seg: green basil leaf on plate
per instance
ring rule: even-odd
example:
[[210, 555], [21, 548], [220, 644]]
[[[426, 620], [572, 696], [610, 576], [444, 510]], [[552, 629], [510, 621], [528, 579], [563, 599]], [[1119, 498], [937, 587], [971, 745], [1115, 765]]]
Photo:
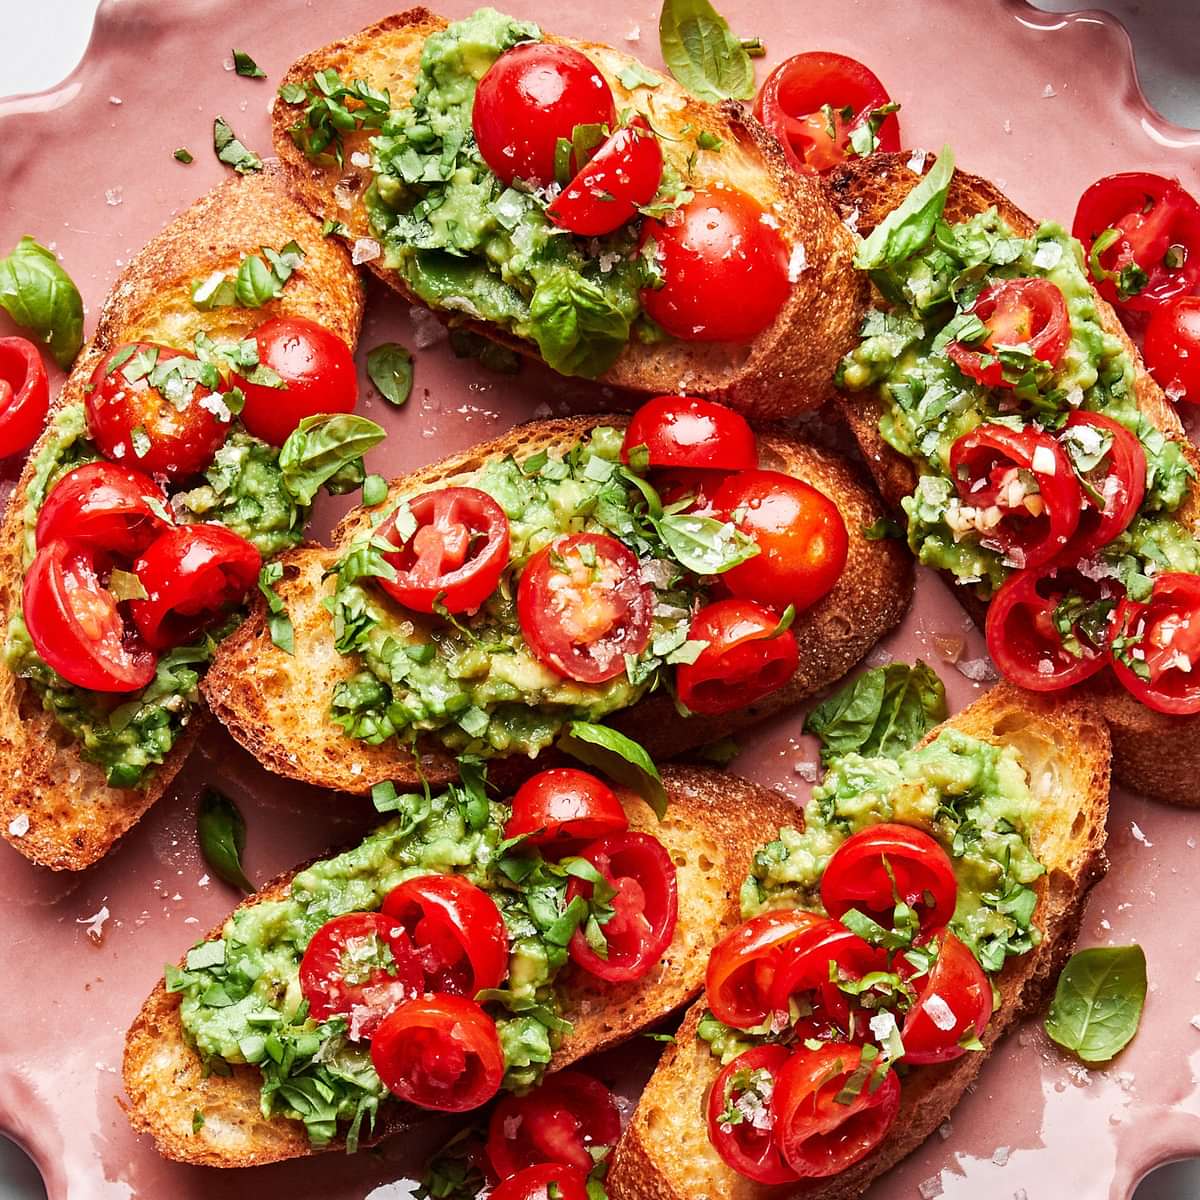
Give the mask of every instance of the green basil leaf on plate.
[[245, 874], [241, 860], [246, 838], [246, 824], [236, 805], [221, 793], [209, 789], [202, 795], [197, 816], [197, 831], [202, 855], [214, 874], [223, 881], [248, 893], [252, 893], [256, 890]]
[[0, 259], [0, 304], [16, 324], [32, 332], [46, 345], [57, 364], [65, 370], [72, 364], [83, 342], [83, 303], [78, 289], [52, 252], [29, 236], [24, 236], [7, 257]]
[[398, 407], [404, 405], [410, 397], [413, 384], [413, 363], [411, 353], [403, 346], [397, 343], [383, 343], [373, 348], [367, 355], [367, 372], [372, 382], [385, 400]]
[[214, 121], [213, 132], [213, 141], [214, 151], [221, 162], [231, 167], [240, 174], [246, 174], [262, 170], [262, 159], [237, 139], [231, 127], [223, 117], [217, 116]]
[[[299, 504], [310, 505], [320, 487], [345, 469], [356, 464], [360, 473], [362, 456], [385, 437], [384, 430], [375, 422], [355, 414], [317, 414], [304, 418], [285, 442], [280, 452], [279, 463], [285, 488]], [[354, 486], [360, 486], [364, 478], [361, 474]]]
[[1073, 955], [1059, 976], [1054, 997], [1045, 1021], [1045, 1029], [1051, 1039], [1087, 1063], [1104, 1063], [1110, 1061], [1132, 1040], [1139, 1026], [1147, 989], [1146, 959], [1141, 946], [1090, 947]]
[[659, 25], [661, 51], [668, 68], [679, 83], [702, 100], [718, 102], [724, 99], [751, 99], [756, 91], [754, 68], [746, 48], [707, 0], [664, 0]]
[[249, 54], [243, 51], [234, 49], [232, 55], [236, 75], [247, 78], [267, 78], [266, 74]]

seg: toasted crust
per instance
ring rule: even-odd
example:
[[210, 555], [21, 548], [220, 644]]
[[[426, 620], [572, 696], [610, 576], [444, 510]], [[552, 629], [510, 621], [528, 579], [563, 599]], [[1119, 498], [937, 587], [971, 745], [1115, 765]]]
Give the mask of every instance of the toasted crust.
[[[630, 345], [603, 379], [605, 383], [647, 393], [688, 390], [723, 399], [760, 422], [773, 422], [822, 403], [832, 395], [831, 375], [840, 355], [850, 347], [865, 298], [865, 287], [850, 269], [854, 241], [824, 199], [818, 181], [792, 170], [776, 140], [735, 101], [715, 106], [696, 101], [669, 78], [651, 90], [628, 91], [617, 77], [635, 59], [604, 45], [550, 38], [573, 46], [593, 60], [608, 80], [619, 108], [644, 104], [658, 130], [707, 130], [722, 140], [721, 152], [701, 154], [690, 175], [699, 187], [724, 182], [742, 189], [773, 210], [790, 245], [804, 247], [804, 266], [775, 322], [749, 345], [675, 342], [656, 346]], [[301, 83], [330, 66], [346, 80], [363, 79], [402, 102], [411, 94], [425, 37], [445, 27], [446, 21], [420, 7], [388, 17], [362, 31], [304, 56], [290, 68], [283, 83]], [[310, 163], [287, 133], [301, 110], [277, 100], [274, 112], [274, 145], [298, 195], [315, 215], [342, 220], [352, 240], [372, 234], [360, 196], [372, 178], [369, 169], [351, 165], [353, 151], [369, 151], [369, 133], [348, 134], [344, 169]], [[527, 356], [537, 357], [537, 347], [484, 322], [471, 327]], [[389, 286], [418, 304], [397, 274], [372, 261], [368, 267]], [[666, 141], [665, 152], [682, 171], [690, 147]]]
[[[319, 225], [285, 193], [278, 170], [269, 167], [257, 175], [230, 180], [197, 201], [159, 233], [125, 268], [104, 306], [94, 338], [80, 356], [57, 401], [57, 406], [81, 402], [94, 367], [116, 346], [134, 339], [187, 347], [201, 329], [216, 337], [243, 338], [262, 320], [285, 314], [310, 316], [353, 345], [357, 338], [363, 303], [360, 284], [343, 249], [321, 237]], [[35, 692], [7, 670], [0, 670], [0, 774], [7, 783], [0, 790], [0, 833], [29, 860], [56, 869], [82, 869], [99, 859], [149, 808], [170, 785], [207, 718], [199, 706], [186, 732], [143, 789], [108, 788], [103, 769], [79, 758], [74, 742], [42, 707]], [[307, 253], [281, 298], [256, 311], [235, 307], [200, 313], [190, 302], [192, 283], [214, 271], [235, 267], [241, 256], [263, 246], [278, 247], [295, 238]], [[0, 533], [0, 630], [19, 606], [24, 567], [22, 511], [39, 440], [10, 499]], [[28, 832], [13, 834], [12, 821], [28, 816]]]
[[[633, 828], [652, 832], [665, 843], [678, 871], [680, 910], [675, 938], [654, 971], [633, 985], [606, 985], [568, 966], [562, 977], [563, 1014], [575, 1027], [555, 1056], [550, 1069], [558, 1070], [591, 1053], [615, 1045], [688, 1003], [701, 989], [709, 951], [737, 918], [738, 890], [764, 829], [793, 819], [796, 810], [781, 796], [706, 768], [668, 767], [662, 773], [672, 804], [661, 823], [641, 800], [627, 792], [620, 793]], [[258, 1104], [262, 1077], [254, 1067], [236, 1067], [230, 1077], [203, 1076], [200, 1059], [184, 1039], [178, 996], [169, 995], [159, 982], [127, 1034], [124, 1062], [124, 1082], [129, 1101], [127, 1112], [135, 1129], [152, 1135], [161, 1154], [180, 1161], [226, 1167], [256, 1165], [315, 1153], [301, 1124], [282, 1118], [263, 1118]], [[426, 1114], [395, 1102], [382, 1108], [372, 1142], [410, 1126]], [[285, 898], [294, 871], [274, 881], [243, 904]], [[204, 1126], [193, 1134], [193, 1113], [204, 1113]]]
[[1018, 746], [1044, 816], [1032, 835], [1033, 846], [1049, 872], [1036, 886], [1039, 896], [1035, 919], [1045, 936], [1035, 951], [1010, 963], [998, 978], [1002, 1001], [983, 1038], [985, 1050], [943, 1065], [918, 1068], [903, 1082], [900, 1111], [886, 1139], [872, 1155], [837, 1177], [801, 1187], [763, 1187], [726, 1168], [707, 1139], [704, 1105], [720, 1066], [695, 1033], [705, 1006], [696, 1003], [651, 1079], [614, 1154], [606, 1185], [613, 1200], [764, 1200], [768, 1197], [803, 1197], [807, 1200], [854, 1200], [873, 1180], [916, 1148], [945, 1120], [1004, 1033], [1041, 1001], [1073, 947], [1087, 891], [1106, 870], [1104, 846], [1109, 784], [1109, 737], [1104, 724], [1089, 705], [1073, 700], [1054, 702], [1002, 684], [947, 723], [975, 736]]
[[[1185, 806], [1200, 806], [1200, 716], [1180, 717], [1155, 713], [1133, 699], [1105, 673], [1072, 689], [1072, 693], [1088, 701], [1104, 716], [1112, 732], [1115, 776], [1122, 785], [1164, 801]], [[880, 154], [851, 161], [831, 173], [826, 183], [827, 193], [845, 218], [857, 213], [857, 227], [866, 234], [904, 198], [917, 179], [903, 154]], [[839, 393], [837, 405], [859, 444], [881, 494], [893, 508], [916, 487], [917, 475], [911, 462], [884, 442], [878, 430], [884, 407], [875, 392]], [[1104, 330], [1119, 338], [1134, 362], [1136, 402], [1147, 419], [1167, 436], [1179, 442], [1191, 466], [1200, 474], [1200, 452], [1187, 437], [1176, 411], [1147, 369], [1112, 306], [1097, 294], [1097, 310]], [[992, 183], [956, 170], [947, 200], [946, 219], [956, 223], [994, 206], [1017, 233], [1028, 237], [1037, 223], [1008, 200]], [[1176, 515], [1193, 534], [1200, 537], [1200, 490], [1193, 488]], [[957, 589], [974, 616], [986, 611], [966, 589]]]

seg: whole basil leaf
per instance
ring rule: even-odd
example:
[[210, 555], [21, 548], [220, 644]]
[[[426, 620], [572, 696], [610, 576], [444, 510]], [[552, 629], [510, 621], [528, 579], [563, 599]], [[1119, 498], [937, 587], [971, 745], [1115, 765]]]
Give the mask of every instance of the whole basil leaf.
[[285, 487], [299, 504], [310, 505], [319, 488], [341, 470], [361, 457], [384, 438], [385, 432], [378, 424], [357, 414], [320, 414], [303, 419], [285, 442], [280, 452], [279, 461]]
[[647, 751], [637, 742], [609, 726], [574, 720], [558, 739], [558, 748], [641, 795], [660, 819], [666, 814], [668, 799], [658, 770]]
[[597, 378], [611, 367], [629, 340], [630, 320], [600, 287], [568, 268], [554, 273], [537, 286], [530, 303], [531, 332], [546, 363], [561, 374]]
[[714, 102], [729, 98], [748, 99], [755, 95], [754, 68], [746, 49], [707, 0], [664, 0], [659, 22], [660, 44], [663, 58], [672, 74], [684, 87], [701, 99]]
[[411, 353], [403, 346], [397, 343], [382, 343], [367, 354], [367, 372], [372, 382], [386, 401], [398, 407], [404, 405], [410, 397], [413, 384], [413, 363]]
[[283, 579], [283, 565], [279, 560], [264, 564], [260, 572], [258, 587], [266, 602], [268, 611], [268, 626], [271, 639], [274, 645], [289, 654], [294, 654], [294, 631], [292, 622], [282, 599], [274, 589], [274, 584]]
[[701, 575], [719, 574], [729, 570], [759, 553], [759, 547], [754, 540], [741, 532], [730, 522], [723, 522], [712, 517], [681, 513], [666, 515], [657, 520], [656, 526], [666, 545], [678, 562], [688, 570]]
[[860, 269], [872, 271], [907, 260], [927, 243], [944, 208], [954, 169], [954, 155], [949, 146], [944, 146], [934, 165], [909, 193], [901, 204], [879, 223], [858, 248], [853, 264]]
[[246, 833], [245, 821], [235, 804], [219, 792], [209, 789], [201, 797], [197, 815], [197, 832], [202, 855], [214, 874], [223, 881], [248, 893], [253, 893], [256, 889], [246, 876], [241, 863], [241, 855], [245, 847]]
[[0, 304], [18, 325], [35, 333], [49, 348], [51, 355], [61, 368], [69, 368], [83, 342], [83, 304], [79, 291], [54, 254], [30, 236], [24, 236], [8, 257], [0, 259]]
[[1074, 954], [1060, 974], [1045, 1024], [1046, 1033], [1055, 1042], [1088, 1063], [1109, 1062], [1132, 1040], [1138, 1029], [1147, 989], [1146, 959], [1141, 946], [1135, 944], [1127, 946], [1089, 948]]

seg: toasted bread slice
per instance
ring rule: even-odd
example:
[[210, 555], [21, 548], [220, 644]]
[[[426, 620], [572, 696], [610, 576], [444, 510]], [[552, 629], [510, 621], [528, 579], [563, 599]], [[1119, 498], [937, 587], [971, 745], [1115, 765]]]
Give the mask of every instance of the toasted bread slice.
[[1037, 949], [1009, 963], [997, 979], [1002, 999], [982, 1039], [985, 1049], [946, 1064], [919, 1067], [903, 1081], [900, 1111], [886, 1139], [874, 1153], [839, 1176], [797, 1187], [764, 1187], [732, 1172], [708, 1141], [704, 1111], [707, 1094], [720, 1069], [716, 1059], [696, 1034], [704, 1003], [695, 1004], [650, 1081], [615, 1152], [606, 1184], [611, 1200], [754, 1200], [769, 1197], [810, 1197], [814, 1200], [850, 1200], [861, 1195], [873, 1180], [913, 1150], [945, 1120], [1003, 1034], [1040, 1002], [1073, 948], [1087, 891], [1105, 871], [1104, 841], [1109, 789], [1109, 735], [1093, 708], [1079, 701], [1053, 701], [1002, 684], [946, 723], [968, 734], [1017, 747], [1027, 771], [1031, 790], [1042, 807], [1038, 826], [1031, 832], [1032, 847], [1048, 871], [1035, 885], [1039, 897], [1034, 919], [1044, 936]]
[[[79, 403], [95, 366], [114, 348], [129, 341], [146, 340], [187, 348], [201, 330], [216, 338], [245, 338], [259, 322], [275, 315], [301, 315], [316, 320], [353, 346], [357, 338], [363, 303], [360, 283], [343, 249], [321, 236], [320, 225], [287, 195], [277, 169], [267, 168], [261, 173], [225, 182], [184, 211], [128, 263], [103, 307], [95, 334], [65, 383], [56, 406]], [[80, 758], [74, 740], [43, 710], [36, 692], [6, 669], [0, 668], [0, 833], [28, 859], [55, 869], [82, 869], [100, 858], [148, 809], [170, 785], [207, 717], [200, 706], [169, 756], [140, 789], [115, 789], [107, 786], [103, 769]], [[279, 299], [257, 310], [232, 307], [201, 312], [191, 304], [191, 285], [214, 271], [235, 268], [241, 257], [265, 245], [276, 249], [292, 240], [298, 241], [307, 254]], [[28, 534], [23, 511], [39, 440], [10, 499], [0, 533], [0, 631], [19, 606]]]
[[[793, 171], [775, 139], [736, 102], [715, 106], [698, 101], [668, 78], [653, 89], [626, 90], [617, 77], [637, 60], [600, 44], [553, 38], [585, 53], [609, 80], [618, 109], [640, 107], [669, 139], [688, 129], [688, 139], [663, 141], [664, 153], [698, 188], [724, 182], [747, 192], [776, 215], [785, 240], [804, 251], [792, 261], [804, 264], [776, 321], [748, 345], [672, 341], [649, 347], [632, 342], [601, 381], [644, 393], [669, 392], [684, 389], [723, 399], [758, 421], [772, 422], [822, 403], [832, 395], [831, 377], [839, 357], [852, 343], [866, 292], [850, 268], [854, 242], [823, 196], [817, 180]], [[315, 72], [332, 68], [346, 81], [363, 79], [377, 89], [388, 89], [397, 108], [411, 97], [424, 40], [448, 22], [420, 7], [386, 18], [360, 32], [308, 54], [288, 69], [283, 85], [309, 82]], [[274, 112], [274, 147], [300, 198], [315, 215], [341, 220], [352, 240], [372, 235], [361, 196], [372, 179], [370, 168], [353, 166], [354, 152], [369, 152], [370, 131], [346, 134], [344, 167], [310, 162], [287, 134], [303, 110], [277, 99]], [[523, 354], [537, 357], [536, 345], [483, 322], [471, 328]], [[722, 141], [719, 153], [702, 153], [689, 169], [687, 162], [697, 132], [706, 130]], [[417, 304], [397, 273], [370, 261], [372, 273]]]
[[[339, 550], [301, 548], [284, 555], [284, 580], [276, 587], [294, 626], [295, 654], [289, 655], [273, 645], [262, 606], [221, 647], [202, 685], [211, 709], [242, 744], [275, 773], [333, 789], [364, 794], [385, 778], [414, 787], [419, 779], [410, 749], [394, 741], [375, 748], [344, 734], [327, 716], [334, 685], [360, 670], [357, 656], [341, 656], [334, 647], [330, 617], [322, 602], [334, 586], [322, 576], [338, 559]], [[900, 620], [911, 598], [912, 575], [907, 553], [894, 541], [867, 540], [862, 531], [880, 517], [883, 510], [846, 463], [826, 452], [785, 437], [760, 436], [760, 462], [810, 483], [838, 503], [849, 534], [849, 560], [840, 580], [826, 598], [798, 616], [792, 628], [801, 650], [798, 671], [785, 687], [744, 710], [719, 716], [681, 718], [668, 695], [654, 694], [609, 721], [643, 742], [655, 758], [669, 758], [747, 726], [788, 707], [839, 678]], [[538, 422], [392, 482], [389, 496], [412, 495], [436, 485], [451, 485], [489, 460], [511, 454], [527, 456], [543, 448], [566, 449], [597, 424], [624, 426], [626, 417], [609, 416]], [[455, 762], [431, 738], [421, 744], [421, 770], [430, 781], [444, 782], [456, 776]], [[360, 509], [350, 513], [334, 533], [335, 546], [344, 546], [369, 527], [370, 514]]]
[[[556, 1054], [550, 1068], [556, 1071], [591, 1053], [615, 1045], [688, 1003], [701, 990], [709, 951], [737, 918], [738, 890], [765, 829], [795, 818], [794, 806], [780, 796], [710, 769], [670, 766], [662, 771], [671, 806], [660, 823], [642, 800], [627, 792], [619, 792], [633, 828], [651, 832], [665, 844], [679, 873], [679, 922], [671, 946], [650, 974], [633, 984], [604, 984], [569, 965], [560, 977], [563, 1014], [575, 1027]], [[260, 1073], [254, 1067], [237, 1067], [229, 1077], [203, 1075], [200, 1058], [184, 1039], [178, 996], [168, 994], [160, 981], [127, 1034], [123, 1071], [133, 1128], [152, 1135], [161, 1154], [173, 1159], [212, 1166], [249, 1166], [315, 1153], [301, 1124], [282, 1118], [263, 1118], [259, 1105]], [[384, 1107], [371, 1140], [378, 1140], [429, 1115], [398, 1102]], [[294, 872], [277, 879], [243, 903], [251, 904], [286, 896]], [[193, 1133], [193, 1113], [204, 1113], [204, 1127]]]
[[[1107, 672], [1072, 689], [1072, 693], [1088, 700], [1109, 722], [1113, 742], [1115, 776], [1122, 785], [1171, 803], [1200, 807], [1200, 716], [1170, 716], [1151, 711], [1127, 694]], [[865, 235], [902, 201], [918, 179], [903, 154], [879, 154], [851, 161], [833, 172], [825, 184], [829, 195], [845, 218], [857, 213], [857, 228]], [[837, 404], [858, 442], [883, 497], [894, 509], [916, 487], [917, 475], [911, 462], [888, 445], [878, 433], [883, 406], [874, 392], [840, 394]], [[1104, 329], [1121, 340], [1134, 363], [1136, 400], [1144, 416], [1167, 436], [1179, 442], [1191, 466], [1200, 475], [1200, 453], [1187, 437], [1176, 411], [1147, 369], [1112, 306], [1097, 294], [1097, 310]], [[994, 206], [1017, 233], [1026, 237], [1036, 229], [1036, 223], [986, 180], [956, 170], [944, 213], [949, 222], [959, 222]], [[1195, 535], [1200, 536], [1200, 489], [1193, 486], [1176, 516]], [[967, 589], [956, 588], [977, 620], [986, 610]]]

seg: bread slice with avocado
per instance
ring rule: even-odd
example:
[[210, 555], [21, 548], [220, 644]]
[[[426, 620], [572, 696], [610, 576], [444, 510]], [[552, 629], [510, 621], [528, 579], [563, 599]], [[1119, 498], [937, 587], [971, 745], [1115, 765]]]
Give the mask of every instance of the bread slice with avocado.
[[1010, 960], [994, 981], [1000, 998], [981, 1040], [984, 1049], [938, 1065], [916, 1067], [902, 1082], [899, 1112], [880, 1146], [842, 1174], [793, 1186], [765, 1187], [734, 1173], [720, 1158], [708, 1139], [704, 1111], [708, 1093], [721, 1067], [697, 1031], [706, 1006], [700, 1000], [687, 1015], [673, 1045], [668, 1047], [615, 1151], [606, 1183], [610, 1200], [758, 1200], [783, 1195], [824, 1200], [850, 1200], [863, 1194], [871, 1182], [916, 1148], [946, 1119], [1008, 1030], [1043, 1003], [1075, 942], [1088, 889], [1105, 873], [1105, 826], [1108, 804], [1110, 743], [1107, 729], [1093, 708], [1080, 700], [1047, 700], [1002, 684], [927, 736], [926, 744], [947, 728], [1016, 750], [1027, 777], [1037, 816], [1029, 831], [1029, 845], [1047, 872], [1032, 885], [1038, 896], [1032, 919], [1043, 935], [1035, 949]]
[[[738, 103], [706, 104], [620, 51], [595, 43], [548, 37], [548, 41], [575, 47], [597, 66], [611, 88], [618, 113], [632, 108], [644, 114], [661, 136], [665, 159], [689, 188], [731, 186], [745, 192], [766, 209], [790, 249], [790, 292], [773, 323], [748, 344], [631, 339], [600, 381], [648, 394], [685, 390], [722, 399], [757, 421], [774, 422], [829, 399], [833, 367], [852, 340], [864, 298], [863, 285], [850, 270], [853, 240], [825, 199], [816, 179], [792, 171], [776, 141]], [[300, 199], [319, 217], [340, 222], [349, 240], [368, 246], [379, 238], [363, 199], [373, 181], [371, 128], [345, 132], [340, 162], [329, 148], [310, 160], [293, 139], [293, 127], [304, 140], [322, 116], [311, 108], [314, 75], [332, 71], [346, 87], [361, 80], [377, 92], [388, 92], [393, 110], [410, 103], [427, 38], [446, 29], [448, 22], [420, 7], [393, 16], [302, 57], [288, 71], [274, 109], [275, 149]], [[473, 87], [499, 51], [472, 43], [453, 63], [447, 58], [445, 88]], [[491, 321], [467, 320], [473, 329], [526, 355], [537, 356], [538, 345]], [[388, 268], [385, 254], [367, 260], [368, 269], [414, 303], [421, 301], [399, 270]], [[438, 309], [458, 321], [473, 309], [462, 297], [449, 297]], [[472, 193], [463, 219], [473, 227], [488, 214]], [[504, 230], [493, 221], [489, 253], [503, 241]], [[345, 108], [361, 112], [357, 99], [344, 99]]]

